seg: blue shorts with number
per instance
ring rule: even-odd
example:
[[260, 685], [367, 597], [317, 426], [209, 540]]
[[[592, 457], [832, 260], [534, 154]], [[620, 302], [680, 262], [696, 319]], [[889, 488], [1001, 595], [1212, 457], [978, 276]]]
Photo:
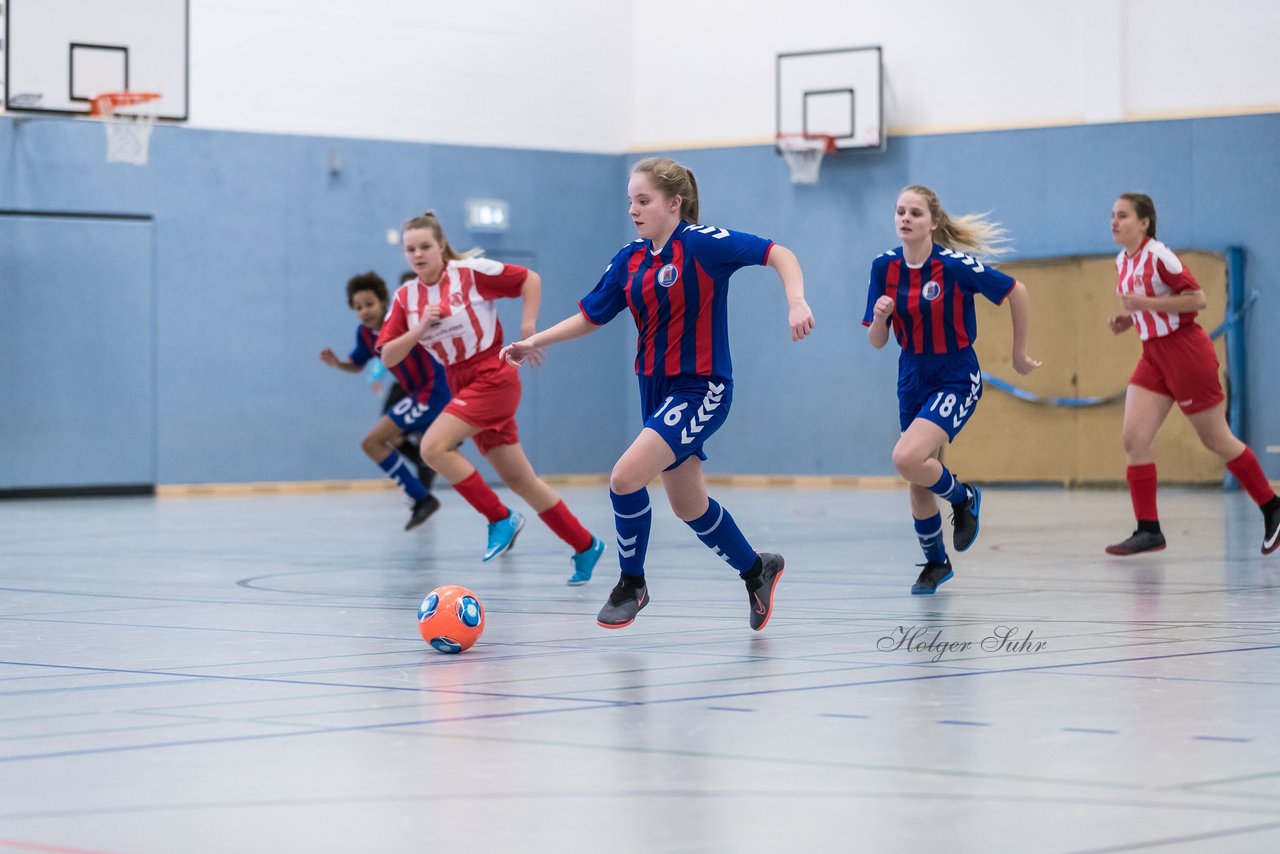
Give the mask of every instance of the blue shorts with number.
[[443, 377], [437, 377], [429, 396], [422, 400], [415, 394], [404, 397], [391, 407], [386, 414], [404, 434], [423, 434], [451, 399], [450, 391]]
[[692, 455], [706, 461], [703, 445], [725, 422], [731, 405], [732, 381], [724, 378], [684, 374], [671, 376], [638, 376], [644, 426], [658, 432], [675, 454], [676, 460], [667, 470], [674, 469]]
[[937, 424], [947, 433], [949, 441], [953, 441], [975, 411], [983, 389], [980, 366], [972, 347], [957, 352], [944, 354], [915, 354], [904, 351], [900, 357], [898, 387], [900, 426], [904, 432], [917, 417]]

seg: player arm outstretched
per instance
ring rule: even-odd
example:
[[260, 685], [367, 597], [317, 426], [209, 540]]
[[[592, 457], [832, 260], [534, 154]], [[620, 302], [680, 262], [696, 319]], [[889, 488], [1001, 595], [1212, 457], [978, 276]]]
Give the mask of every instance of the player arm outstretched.
[[536, 272], [529, 270], [522, 288], [522, 294], [523, 308], [521, 326], [521, 336], [526, 339], [534, 334], [537, 328], [537, 319], [541, 298], [541, 278]]
[[330, 366], [348, 373], [358, 373], [362, 371], [364, 366], [359, 365], [352, 361], [344, 360], [340, 359], [331, 348], [326, 347], [321, 351], [320, 356], [321, 361]]
[[804, 298], [803, 274], [797, 258], [792, 251], [781, 245], [774, 244], [769, 252], [766, 265], [777, 273], [783, 285], [788, 304], [788, 321], [793, 342], [798, 341], [810, 334], [815, 324], [811, 310]]
[[1043, 364], [1027, 355], [1027, 343], [1029, 335], [1030, 317], [1030, 299], [1024, 284], [1016, 280], [1008, 295], [1013, 331], [1012, 357], [1013, 367], [1019, 374], [1026, 375], [1036, 368]]
[[543, 331], [527, 336], [523, 340], [510, 343], [500, 351], [500, 357], [510, 364], [517, 367], [527, 360], [536, 366], [541, 364], [543, 351], [553, 344], [582, 337], [601, 327], [588, 319], [584, 313], [580, 312]]

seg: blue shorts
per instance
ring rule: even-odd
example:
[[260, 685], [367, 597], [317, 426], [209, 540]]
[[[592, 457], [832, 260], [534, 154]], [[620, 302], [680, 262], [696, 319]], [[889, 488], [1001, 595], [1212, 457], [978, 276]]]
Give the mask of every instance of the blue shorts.
[[674, 469], [692, 455], [706, 461], [703, 445], [727, 419], [732, 397], [732, 381], [724, 378], [684, 374], [671, 377], [642, 375], [638, 377], [644, 426], [657, 432], [674, 452], [676, 460], [667, 470]]
[[393, 421], [403, 434], [423, 434], [452, 398], [447, 382], [443, 381], [443, 377], [437, 377], [430, 395], [422, 401], [415, 395], [407, 395], [395, 403], [385, 414]]
[[953, 353], [936, 355], [928, 354], [920, 355], [904, 351], [900, 357], [898, 385], [900, 427], [904, 432], [915, 419], [921, 418], [936, 424], [946, 432], [952, 442], [971, 417], [982, 394], [981, 370], [972, 347]]

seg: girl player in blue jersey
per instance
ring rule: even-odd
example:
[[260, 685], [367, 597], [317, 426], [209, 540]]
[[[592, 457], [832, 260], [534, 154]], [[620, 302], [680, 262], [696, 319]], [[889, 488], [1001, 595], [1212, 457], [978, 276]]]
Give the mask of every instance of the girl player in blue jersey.
[[1013, 326], [1012, 367], [1024, 376], [1041, 364], [1027, 355], [1029, 299], [1025, 286], [979, 260], [1000, 253], [1003, 231], [980, 215], [950, 218], [931, 189], [913, 184], [902, 191], [896, 205], [895, 224], [902, 245], [879, 256], [872, 263], [864, 324], [869, 327], [869, 341], [877, 350], [885, 346], [891, 328], [900, 345], [898, 389], [901, 436], [893, 451], [894, 468], [908, 481], [912, 514], [926, 562], [910, 592], [929, 595], [954, 574], [942, 540], [942, 523], [935, 496], [941, 496], [952, 505], [953, 543], [958, 552], [970, 548], [978, 533], [982, 494], [977, 487], [960, 482], [940, 461], [943, 447], [954, 439], [972, 415], [982, 393], [981, 371], [972, 345], [977, 336], [973, 295], [980, 294], [997, 304], [1009, 300]]
[[[430, 491], [430, 478], [425, 481], [411, 471], [398, 447], [406, 435], [423, 433], [450, 400], [449, 388], [443, 370], [423, 347], [418, 347], [407, 360], [391, 369], [404, 396], [394, 402], [388, 397], [389, 408], [362, 441], [361, 448], [387, 475], [399, 485], [413, 502], [411, 516], [405, 526], [406, 531], [418, 527], [439, 508], [440, 502]], [[360, 320], [356, 335], [356, 343], [347, 360], [340, 360], [331, 348], [324, 348], [319, 357], [328, 365], [347, 372], [359, 372], [375, 357], [375, 343], [387, 313], [388, 296], [384, 280], [373, 271], [350, 278], [347, 284], [348, 303]], [[421, 463], [419, 473], [431, 474], [431, 469]]]
[[728, 280], [733, 272], [746, 265], [767, 265], [779, 275], [787, 297], [792, 341], [806, 337], [814, 327], [813, 315], [804, 299], [802, 271], [793, 253], [767, 239], [698, 223], [699, 200], [693, 172], [672, 160], [652, 157], [634, 165], [628, 182], [629, 212], [640, 237], [616, 254], [597, 286], [580, 303], [580, 312], [553, 327], [506, 346], [502, 355], [512, 364], [541, 361], [542, 348], [592, 332], [627, 308], [631, 311], [639, 331], [636, 371], [639, 381], [644, 429], [613, 467], [609, 491], [614, 510], [621, 576], [597, 618], [604, 628], [625, 628], [650, 601], [643, 569], [652, 519], [647, 485], [660, 474], [673, 512], [695, 532], [699, 539], [738, 572], [747, 586], [751, 628], [762, 630], [771, 616], [774, 590], [785, 565], [781, 555], [755, 552], [727, 510], [709, 497], [702, 467], [704, 442], [725, 422], [731, 403], [733, 384], [727, 337]]

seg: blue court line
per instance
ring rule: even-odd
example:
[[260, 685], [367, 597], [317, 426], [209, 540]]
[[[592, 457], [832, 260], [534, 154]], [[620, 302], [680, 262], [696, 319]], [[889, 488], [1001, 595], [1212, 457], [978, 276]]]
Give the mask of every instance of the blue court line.
[[[167, 685], [205, 680], [218, 681], [230, 681], [340, 688], [359, 690], [388, 691], [425, 694], [455, 695], [518, 700], [536, 700], [589, 703], [612, 706], [638, 705], [632, 701], [623, 701], [555, 695], [539, 695], [391, 685], [378, 685], [328, 682], [265, 676], [236, 676], [81, 666], [48, 664], [29, 662], [0, 661], [0, 665], [23, 666], [100, 673], [168, 676], [181, 681], [175, 682], [164, 680], [152, 684]], [[74, 687], [70, 688], [36, 689], [1, 693], [0, 697], [35, 693], [82, 690]], [[100, 686], [81, 686], [88, 689]]]
[[937, 720], [937, 724], [948, 725], [979, 727], [987, 727], [992, 725], [990, 723], [982, 722], [948, 719]]
[[408, 635], [396, 636], [365, 635], [259, 629], [238, 629], [214, 626], [178, 625], [63, 619], [42, 618], [0, 615], [0, 620], [12, 622], [31, 622], [78, 626], [94, 626], [127, 629], [149, 629], [195, 631], [252, 634], [341, 639], [398, 641], [407, 643], [413, 639]]
[[1244, 743], [1252, 742], [1253, 738], [1237, 737], [1196, 735], [1193, 739], [1217, 742]]
[[756, 709], [738, 707], [718, 706], [706, 706], [708, 710], [750, 713], [756, 711]]
[[1084, 849], [1071, 852], [1069, 854], [1115, 854], [1146, 849], [1198, 841], [1218, 839], [1228, 836], [1271, 830], [1280, 828], [1280, 821], [1265, 824], [1226, 829], [1226, 830], [1148, 840], [1140, 842], [1102, 848]]
[[[213, 738], [22, 755], [0, 756], [1, 763], [193, 745], [219, 744], [334, 733], [366, 731], [444, 723], [515, 718], [565, 712], [651, 706], [814, 691], [976, 676], [983, 676], [1202, 656], [1277, 649], [1280, 645], [1268, 645], [1260, 647], [1172, 654], [1168, 655], [1032, 666], [994, 670], [965, 671], [791, 688], [764, 689], [726, 694], [670, 698], [662, 700], [638, 701], [578, 700], [589, 705], [564, 708], [503, 712], [320, 729], [299, 732], [217, 737]], [[297, 680], [262, 679], [257, 677], [197, 676], [201, 678], [234, 681], [257, 681], [327, 687], [350, 687], [470, 696], [495, 696], [505, 699], [525, 699], [520, 695], [506, 695], [454, 690], [377, 686], [347, 686], [336, 683], [314, 683]], [[86, 669], [68, 665], [45, 665], [29, 662], [0, 661], [0, 665]], [[561, 702], [576, 702], [567, 698], [555, 697], [550, 699]], [[107, 672], [132, 672], [125, 669]]]
[[1119, 733], [1118, 730], [1094, 728], [1076, 727], [1062, 727], [1062, 731], [1067, 732], [1071, 732], [1091, 734], [1103, 734], [1114, 735]]

